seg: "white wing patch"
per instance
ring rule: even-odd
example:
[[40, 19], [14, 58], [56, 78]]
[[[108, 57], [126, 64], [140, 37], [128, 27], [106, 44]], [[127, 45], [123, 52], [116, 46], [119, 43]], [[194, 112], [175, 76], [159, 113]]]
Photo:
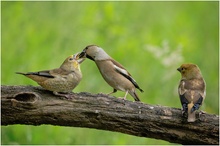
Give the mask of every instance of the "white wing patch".
[[115, 65], [113, 65], [114, 67], [117, 71], [123, 73], [121, 74], [126, 74], [124, 75], [130, 76], [128, 72], [126, 70], [119, 67]]
[[186, 92], [185, 87], [185, 82], [183, 81], [180, 82], [179, 90], [179, 94], [182, 95]]

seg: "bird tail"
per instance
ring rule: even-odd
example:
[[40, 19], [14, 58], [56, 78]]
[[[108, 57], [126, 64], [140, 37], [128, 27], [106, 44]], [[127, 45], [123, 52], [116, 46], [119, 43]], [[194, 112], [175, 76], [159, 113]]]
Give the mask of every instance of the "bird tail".
[[128, 93], [136, 100], [134, 101], [140, 101], [140, 100], [136, 92], [137, 91], [132, 91]]
[[17, 74], [27, 75], [25, 74], [27, 73], [18, 72], [14, 72]]
[[141, 88], [137, 88], [142, 92], [144, 92]]
[[188, 117], [187, 121], [190, 122], [195, 122], [196, 120], [196, 115], [195, 114], [196, 112], [191, 113], [190, 111], [188, 114]]
[[54, 78], [55, 77], [51, 75], [47, 69], [46, 71], [34, 72], [30, 72], [26, 73], [16, 72], [17, 74], [21, 74], [35, 81], [39, 84], [39, 82], [42, 82], [50, 78]]
[[197, 112], [193, 111], [195, 112], [191, 112], [191, 111], [193, 107], [193, 103], [189, 103], [191, 104], [188, 104], [188, 117], [187, 121], [190, 122], [195, 122], [196, 121], [196, 117], [195, 113]]

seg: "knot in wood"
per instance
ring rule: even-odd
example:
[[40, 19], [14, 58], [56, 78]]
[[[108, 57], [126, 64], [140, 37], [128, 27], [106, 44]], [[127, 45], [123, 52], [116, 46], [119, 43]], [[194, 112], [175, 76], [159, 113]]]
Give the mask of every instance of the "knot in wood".
[[36, 108], [35, 105], [37, 102], [38, 101], [41, 99], [39, 95], [33, 92], [21, 92], [19, 93], [14, 95], [12, 99], [11, 100], [12, 106], [15, 107], [19, 108], [20, 107], [27, 108], [29, 109]]
[[35, 94], [37, 93], [29, 92], [22, 92], [14, 95], [14, 99], [18, 101], [19, 102], [25, 102], [30, 103], [34, 102], [39, 99], [39, 95]]

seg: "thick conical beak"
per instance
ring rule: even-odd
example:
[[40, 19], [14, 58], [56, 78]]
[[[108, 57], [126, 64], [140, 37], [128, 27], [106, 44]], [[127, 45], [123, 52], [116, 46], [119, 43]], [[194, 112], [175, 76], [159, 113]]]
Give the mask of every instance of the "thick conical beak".
[[86, 50], [88, 49], [84, 49], [79, 55], [79, 58], [87, 58], [91, 60], [95, 61], [94, 58], [90, 57], [92, 56], [87, 55]]
[[86, 59], [84, 58], [80, 58], [76, 61], [80, 64]]
[[79, 55], [79, 58], [83, 58], [86, 57], [86, 53], [84, 49]]
[[[77, 60], [77, 61], [79, 64], [83, 62], [85, 59], [86, 58], [82, 58], [80, 57], [81, 53], [77, 53], [73, 55], [75, 60]], [[82, 57], [83, 57], [83, 56], [82, 55]]]
[[178, 71], [181, 72], [181, 68], [177, 68]]

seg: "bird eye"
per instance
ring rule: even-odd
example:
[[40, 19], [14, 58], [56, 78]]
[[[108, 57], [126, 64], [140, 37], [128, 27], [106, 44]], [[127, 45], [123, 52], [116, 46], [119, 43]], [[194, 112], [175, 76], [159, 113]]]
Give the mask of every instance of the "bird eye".
[[72, 59], [74, 58], [69, 58], [70, 61], [74, 60]]

